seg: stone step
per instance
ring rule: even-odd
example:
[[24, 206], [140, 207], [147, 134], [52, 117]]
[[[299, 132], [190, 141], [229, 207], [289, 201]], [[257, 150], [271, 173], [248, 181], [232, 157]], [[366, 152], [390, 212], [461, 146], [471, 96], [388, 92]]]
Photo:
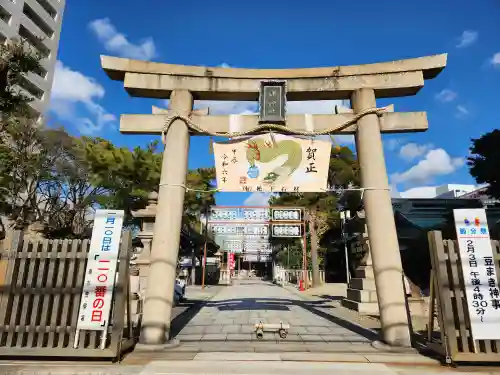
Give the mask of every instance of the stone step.
[[376, 291], [375, 281], [374, 279], [358, 278], [352, 278], [350, 282], [349, 287], [352, 289], [363, 290], [372, 291]]
[[318, 362], [310, 361], [306, 362], [286, 361], [281, 361], [281, 359], [252, 359], [252, 358], [245, 360], [225, 360], [221, 361], [220, 359], [185, 361], [162, 361], [155, 362], [146, 367], [140, 374], [177, 374], [181, 375], [196, 374], [209, 374], [232, 375], [240, 374], [253, 375], [301, 375], [305, 374], [312, 375], [326, 375], [337, 374], [347, 375], [349, 374], [394, 375], [394, 372], [387, 366], [381, 363], [352, 363]]
[[374, 276], [373, 267], [369, 266], [365, 266], [363, 267], [358, 267], [355, 272], [355, 275], [357, 278], [374, 279]]
[[376, 303], [378, 301], [376, 291], [364, 290], [348, 288], [347, 291], [346, 298], [350, 300], [361, 302], [374, 302]]
[[377, 315], [379, 314], [379, 310], [378, 303], [376, 302], [363, 302], [355, 301], [347, 299], [343, 299], [341, 303], [342, 305], [343, 306], [351, 310], [357, 311], [358, 312], [362, 315]]
[[[288, 358], [272, 359], [224, 360], [220, 361], [220, 356], [215, 356], [209, 360], [155, 360], [146, 365], [94, 365], [78, 363], [72, 364], [56, 364], [49, 366], [43, 364], [4, 366], [0, 366], [0, 371], [8, 371], [13, 374], [66, 375], [114, 375], [118, 374], [123, 375], [203, 375], [211, 374], [226, 375], [301, 375], [305, 374], [312, 375], [368, 375], [427, 374], [438, 374], [444, 372], [433, 360], [417, 355], [394, 355], [374, 354], [365, 356], [354, 354], [346, 354], [342, 356], [308, 353], [303, 353], [307, 355], [304, 359], [294, 354]], [[407, 367], [395, 366], [394, 363], [417, 366], [414, 372], [409, 372]], [[447, 371], [447, 375], [461, 374], [458, 372]], [[359, 357], [359, 362], [354, 359], [349, 357]], [[226, 356], [231, 353], [224, 353]]]

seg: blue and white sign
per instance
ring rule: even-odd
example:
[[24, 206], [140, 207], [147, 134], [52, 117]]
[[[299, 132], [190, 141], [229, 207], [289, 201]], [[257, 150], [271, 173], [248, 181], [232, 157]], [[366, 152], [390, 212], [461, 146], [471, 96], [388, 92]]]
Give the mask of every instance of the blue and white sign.
[[468, 310], [471, 322], [471, 331], [473, 340], [495, 340], [500, 339], [500, 294], [496, 269], [495, 258], [491, 244], [485, 209], [454, 209], [454, 216], [464, 281], [466, 286], [465, 291]]
[[95, 215], [90, 248], [89, 250], [84, 282], [79, 311], [79, 317], [77, 325], [77, 330], [91, 330], [104, 331], [109, 324], [109, 320], [112, 303], [113, 290], [115, 282], [117, 263], [124, 217], [124, 210], [97, 210]]

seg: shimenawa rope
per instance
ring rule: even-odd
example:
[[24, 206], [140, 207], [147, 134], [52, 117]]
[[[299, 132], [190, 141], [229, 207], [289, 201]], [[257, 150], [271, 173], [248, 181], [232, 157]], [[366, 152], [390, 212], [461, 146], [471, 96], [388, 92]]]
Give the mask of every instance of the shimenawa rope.
[[237, 132], [213, 132], [198, 125], [187, 116], [175, 113], [167, 117], [162, 133], [162, 140], [165, 145], [166, 135], [170, 127], [174, 121], [179, 120], [183, 121], [188, 127], [201, 133], [217, 137], [225, 137], [229, 138], [240, 137], [264, 130], [273, 130], [284, 133], [307, 136], [326, 135], [334, 132], [338, 132], [358, 121], [361, 118], [370, 114], [375, 114], [379, 116], [388, 111], [388, 107], [376, 108], [368, 108], [357, 113], [339, 125], [319, 131], [303, 131], [292, 129], [280, 124], [261, 124], [245, 131]]
[[[380, 108], [368, 108], [357, 113], [351, 118], [346, 120], [340, 125], [325, 129], [321, 131], [303, 131], [291, 129], [283, 125], [277, 124], [263, 124], [242, 132], [213, 132], [201, 127], [194, 122], [187, 116], [176, 113], [167, 117], [164, 128], [161, 134], [163, 143], [166, 144], [166, 135], [170, 127], [174, 121], [179, 120], [183, 121], [188, 127], [199, 132], [214, 136], [233, 138], [234, 137], [239, 137], [264, 130], [276, 130], [280, 132], [291, 134], [307, 136], [325, 135], [340, 131], [367, 115], [372, 114], [379, 116], [388, 111], [388, 107], [382, 107]], [[220, 192], [220, 189], [201, 190], [190, 188], [183, 184], [175, 184], [163, 183], [158, 186], [176, 186], [181, 187], [188, 191], [204, 193], [209, 193]], [[362, 194], [366, 190], [387, 190], [389, 189], [365, 188], [343, 190], [361, 190]], [[326, 191], [334, 191], [336, 190], [323, 190]]]

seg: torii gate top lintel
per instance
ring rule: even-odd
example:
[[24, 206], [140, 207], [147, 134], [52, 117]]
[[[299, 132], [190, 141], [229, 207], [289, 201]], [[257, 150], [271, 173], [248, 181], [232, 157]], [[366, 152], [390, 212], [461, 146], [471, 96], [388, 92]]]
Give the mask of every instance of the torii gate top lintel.
[[396, 97], [414, 95], [424, 85], [424, 80], [436, 77], [446, 66], [447, 54], [435, 55], [387, 62], [346, 66], [288, 69], [256, 69], [211, 67], [179, 65], [128, 59], [109, 56], [101, 56], [101, 66], [111, 79], [125, 82], [124, 86], [130, 95], [138, 97], [167, 98], [173, 90], [182, 89], [189, 90], [195, 99], [202, 100], [258, 100], [260, 81], [265, 80], [287, 80], [287, 100], [322, 100], [349, 99], [353, 91], [363, 88], [374, 89], [377, 97]]

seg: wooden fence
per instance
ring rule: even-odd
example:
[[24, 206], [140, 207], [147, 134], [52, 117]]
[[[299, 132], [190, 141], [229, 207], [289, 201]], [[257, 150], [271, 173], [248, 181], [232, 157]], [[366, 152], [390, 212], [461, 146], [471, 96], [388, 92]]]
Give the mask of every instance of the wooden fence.
[[131, 246], [131, 236], [129, 232], [123, 233], [119, 253], [119, 258], [108, 335], [104, 349], [100, 348], [102, 331], [80, 331], [77, 348], [73, 348], [75, 337], [88, 253], [90, 246], [90, 240], [47, 240], [35, 241], [23, 240], [22, 232], [18, 231], [13, 234], [9, 247], [0, 252], [0, 286], [1, 290], [0, 309], [0, 357], [77, 357], [118, 359], [121, 353], [135, 343], [129, 319], [130, 315], [129, 276], [129, 250]]
[[[446, 358], [446, 363], [459, 362], [500, 362], [500, 340], [480, 340], [473, 342], [471, 332], [471, 322], [466, 298], [464, 278], [461, 265], [461, 260], [458, 243], [452, 240], [443, 240], [441, 232], [432, 230], [428, 235], [432, 268], [431, 277], [431, 286], [427, 346]], [[500, 246], [498, 241], [491, 241], [495, 260], [497, 279], [499, 274]], [[434, 317], [437, 312], [439, 331], [438, 337], [433, 337], [434, 327]]]

